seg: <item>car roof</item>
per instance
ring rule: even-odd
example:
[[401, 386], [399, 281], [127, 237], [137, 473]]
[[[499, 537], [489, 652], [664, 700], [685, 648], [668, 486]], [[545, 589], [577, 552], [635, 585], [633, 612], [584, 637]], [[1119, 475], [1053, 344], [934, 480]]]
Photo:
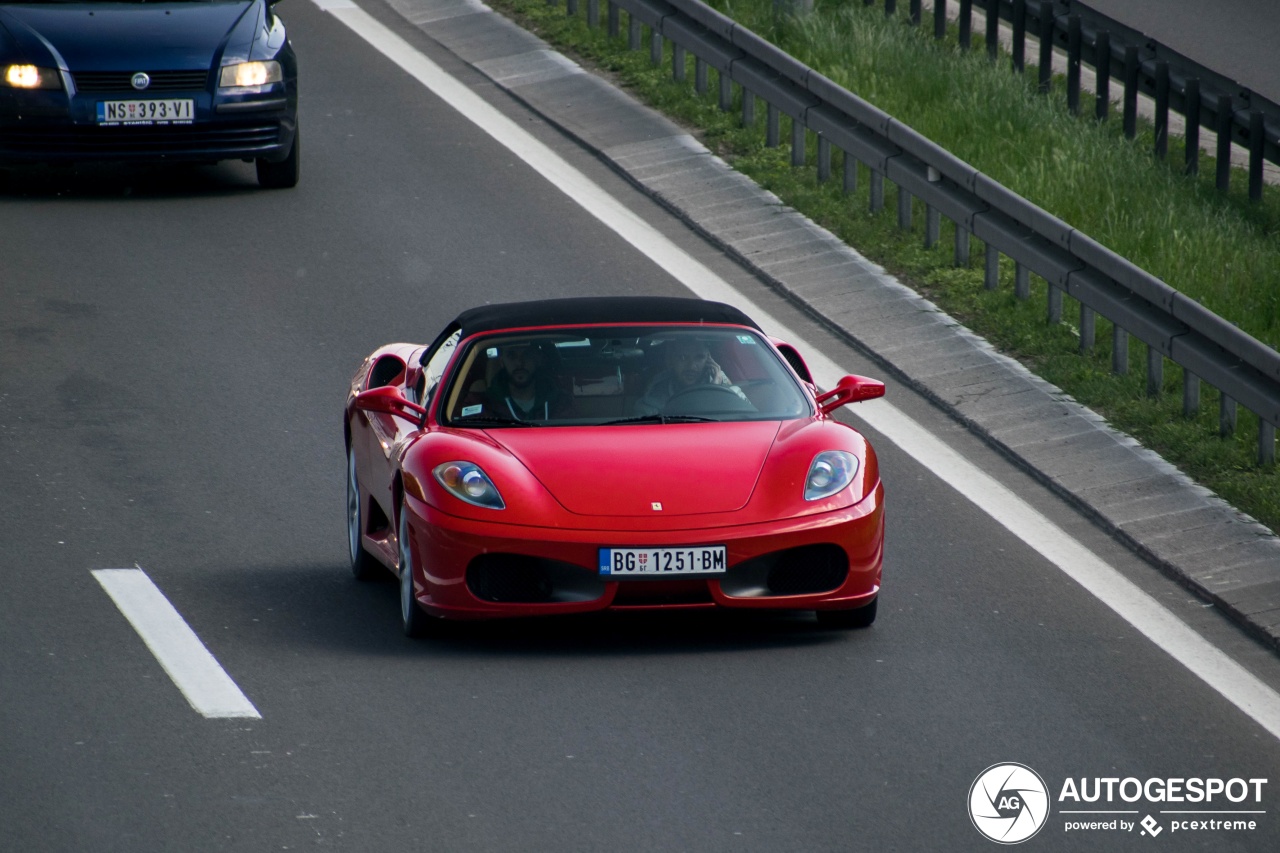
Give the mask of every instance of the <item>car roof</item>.
[[451, 325], [462, 330], [464, 338], [475, 333], [514, 328], [567, 325], [661, 323], [705, 323], [741, 325], [759, 329], [758, 325], [739, 309], [719, 302], [690, 298], [637, 296], [633, 297], [580, 297], [484, 305], [462, 312]]
[[483, 305], [464, 311], [455, 318], [422, 353], [419, 362], [425, 364], [430, 355], [447, 339], [460, 331], [463, 339], [478, 333], [519, 328], [599, 324], [702, 323], [740, 325], [762, 331], [757, 323], [737, 308], [718, 302], [693, 298], [634, 296], [617, 297], [578, 297]]

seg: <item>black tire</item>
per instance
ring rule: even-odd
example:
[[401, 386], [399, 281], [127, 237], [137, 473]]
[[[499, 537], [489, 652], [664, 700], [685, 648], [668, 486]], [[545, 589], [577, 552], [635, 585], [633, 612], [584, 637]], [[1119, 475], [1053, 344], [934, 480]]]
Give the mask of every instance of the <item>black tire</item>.
[[439, 629], [440, 620], [425, 613], [417, 602], [413, 592], [413, 568], [409, 534], [408, 510], [402, 498], [397, 531], [397, 540], [400, 598], [403, 633], [409, 638], [420, 638], [435, 634]]
[[866, 628], [873, 624], [876, 618], [878, 597], [868, 604], [855, 609], [835, 610], [824, 610], [816, 611], [817, 619], [820, 626], [833, 629], [853, 629]]
[[364, 549], [362, 538], [364, 523], [363, 499], [357, 476], [354, 452], [348, 447], [347, 460], [347, 516], [349, 555], [352, 572], [355, 578], [360, 581], [370, 581], [380, 576], [384, 570], [377, 560]]
[[275, 189], [293, 188], [298, 184], [300, 170], [300, 130], [295, 130], [294, 141], [287, 156], [279, 162], [273, 162], [259, 157], [256, 161], [257, 180], [262, 188]]

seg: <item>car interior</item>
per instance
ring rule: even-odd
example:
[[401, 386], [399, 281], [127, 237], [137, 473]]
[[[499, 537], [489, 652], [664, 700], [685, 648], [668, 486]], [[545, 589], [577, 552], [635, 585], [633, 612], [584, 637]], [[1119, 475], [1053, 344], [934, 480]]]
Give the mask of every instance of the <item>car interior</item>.
[[720, 420], [745, 420], [796, 417], [809, 412], [796, 382], [762, 338], [736, 329], [692, 332], [647, 328], [592, 331], [590, 335], [548, 332], [496, 336], [476, 341], [462, 359], [459, 379], [451, 386], [446, 408], [449, 420], [461, 419], [465, 410], [477, 409], [503, 369], [503, 349], [515, 347], [537, 349], [541, 388], [549, 388], [565, 403], [563, 416], [551, 419], [548, 423], [589, 424], [638, 416], [638, 405], [668, 369], [663, 347], [674, 340], [697, 340], [735, 389], [732, 393], [703, 395], [685, 400], [680, 415], [703, 415]]

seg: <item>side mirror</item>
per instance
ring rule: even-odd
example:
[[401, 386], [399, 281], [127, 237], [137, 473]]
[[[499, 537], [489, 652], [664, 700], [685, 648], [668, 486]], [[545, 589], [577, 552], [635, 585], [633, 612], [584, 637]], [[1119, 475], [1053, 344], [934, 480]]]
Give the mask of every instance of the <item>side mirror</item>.
[[383, 386], [362, 392], [355, 397], [354, 406], [357, 410], [397, 416], [421, 424], [425, 421], [427, 409], [405, 399], [399, 390], [392, 386]]
[[842, 406], [850, 403], [883, 397], [885, 393], [885, 385], [880, 381], [856, 375], [847, 375], [840, 380], [835, 388], [819, 395], [816, 399], [821, 413], [825, 416]]

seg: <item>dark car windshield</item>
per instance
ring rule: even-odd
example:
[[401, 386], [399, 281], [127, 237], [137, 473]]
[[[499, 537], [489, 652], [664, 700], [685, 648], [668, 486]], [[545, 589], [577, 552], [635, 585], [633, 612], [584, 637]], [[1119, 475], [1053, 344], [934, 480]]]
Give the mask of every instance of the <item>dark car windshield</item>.
[[662, 326], [587, 328], [496, 334], [470, 340], [459, 360], [443, 402], [442, 421], [450, 426], [484, 428], [524, 425], [546, 426], [659, 424], [792, 419], [812, 414], [809, 397], [769, 343], [757, 332], [742, 326]]

